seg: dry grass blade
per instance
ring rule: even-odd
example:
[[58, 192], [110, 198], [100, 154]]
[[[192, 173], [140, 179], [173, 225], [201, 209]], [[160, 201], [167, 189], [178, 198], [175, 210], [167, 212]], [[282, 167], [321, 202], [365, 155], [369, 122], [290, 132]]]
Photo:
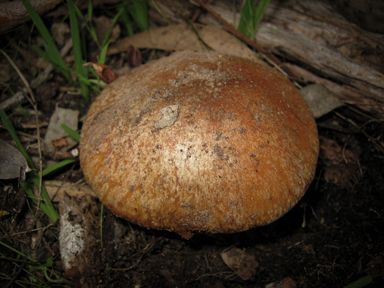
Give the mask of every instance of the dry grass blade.
[[[33, 181], [35, 185], [38, 189], [38, 197], [32, 193], [28, 186], [26, 182], [23, 182], [22, 185], [26, 192], [35, 202], [39, 208], [40, 206], [48, 216], [52, 221], [52, 222], [56, 222], [59, 217], [48, 196], [42, 184], [42, 177], [43, 173], [42, 168], [42, 153], [41, 148], [40, 129], [37, 106], [33, 92], [29, 84], [26, 79], [17, 66], [1, 48], [0, 51], [14, 68], [15, 69], [25, 85], [32, 98], [26, 97], [35, 110], [36, 119], [37, 135], [38, 142], [39, 160], [39, 173], [36, 173], [36, 171], [31, 171]], [[18, 139], [12, 125], [4, 111], [0, 109], [2, 116], [3, 120], [11, 134], [11, 135], [15, 136], [17, 141], [19, 145], [17, 145], [20, 150], [26, 158], [31, 168], [33, 168], [33, 163], [26, 152], [24, 148]], [[45, 202], [42, 208], [40, 204], [41, 196], [42, 196]], [[10, 128], [12, 131], [11, 133]]]
[[40, 128], [38, 116], [38, 112], [36, 104], [36, 100], [32, 90], [28, 82], [17, 66], [7, 54], [1, 49], [0, 50], [0, 51], [6, 58], [12, 66], [16, 71], [26, 87], [31, 97], [31, 100], [30, 98], [26, 96], [26, 97], [32, 106], [34, 108], [36, 117], [37, 137], [38, 142], [39, 158], [39, 166], [40, 171], [39, 176], [40, 174], [39, 189], [39, 195], [41, 195], [42, 175], [42, 156], [41, 147], [40, 132]]

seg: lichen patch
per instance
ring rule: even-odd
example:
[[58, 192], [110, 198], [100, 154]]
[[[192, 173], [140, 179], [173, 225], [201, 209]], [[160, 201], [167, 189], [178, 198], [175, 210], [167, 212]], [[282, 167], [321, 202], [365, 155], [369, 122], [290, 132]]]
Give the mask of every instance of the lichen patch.
[[163, 107], [160, 111], [163, 115], [162, 119], [158, 120], [159, 121], [154, 121], [154, 128], [157, 129], [162, 129], [166, 127], [172, 126], [176, 121], [179, 113], [179, 106], [177, 105], [168, 105], [170, 106]]

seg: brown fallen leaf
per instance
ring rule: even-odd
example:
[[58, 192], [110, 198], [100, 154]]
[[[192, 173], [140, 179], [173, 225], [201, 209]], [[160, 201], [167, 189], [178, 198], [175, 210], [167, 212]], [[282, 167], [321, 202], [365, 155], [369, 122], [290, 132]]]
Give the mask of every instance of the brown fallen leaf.
[[255, 53], [250, 49], [241, 41], [237, 38], [231, 34], [222, 29], [212, 26], [200, 25], [196, 25], [196, 31], [198, 32], [199, 36], [204, 42], [208, 46], [213, 50], [225, 54], [246, 58], [252, 60], [256, 59]]
[[64, 124], [70, 128], [75, 131], [78, 129], [78, 121], [79, 111], [75, 110], [58, 107], [56, 107], [54, 112], [51, 116], [48, 127], [46, 133], [44, 137], [44, 141], [42, 147], [42, 152], [54, 152], [58, 149], [50, 142], [54, 139], [60, 139], [64, 137], [62, 136], [67, 136], [65, 140], [69, 143], [63, 149], [67, 151], [72, 147], [74, 147], [78, 142], [74, 139], [66, 134], [60, 125]]
[[89, 62], [82, 65], [87, 67], [91, 66], [95, 71], [100, 78], [105, 82], [109, 84], [111, 83], [118, 78], [118, 76], [108, 65], [104, 64], [101, 64]]
[[189, 24], [181, 24], [162, 27], [153, 29], [127, 37], [110, 46], [106, 55], [111, 55], [119, 53], [126, 50], [131, 46], [141, 49], [147, 48], [152, 49], [157, 49], [169, 51], [181, 51], [185, 50], [200, 51], [211, 49], [226, 54], [254, 60], [256, 58], [253, 52], [244, 44], [234, 36], [223, 30], [218, 28], [199, 24], [194, 24], [194, 30]]
[[21, 182], [25, 181], [26, 173], [32, 170], [28, 166], [27, 161], [20, 151], [15, 147], [0, 139], [0, 179], [7, 179], [20, 178]]

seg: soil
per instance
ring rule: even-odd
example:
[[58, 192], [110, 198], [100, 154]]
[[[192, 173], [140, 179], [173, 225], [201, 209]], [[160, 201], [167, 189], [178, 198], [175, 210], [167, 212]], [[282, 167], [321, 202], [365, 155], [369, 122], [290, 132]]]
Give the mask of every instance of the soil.
[[[196, 233], [189, 241], [172, 232], [146, 229], [116, 217], [104, 208], [102, 238], [98, 246], [102, 248], [93, 252], [100, 255], [101, 263], [96, 272], [84, 273], [83, 282], [89, 277], [97, 278], [98, 287], [237, 287], [264, 287], [272, 282], [277, 287], [344, 287], [364, 277], [369, 284], [352, 287], [384, 287], [384, 155], [383, 150], [384, 124], [357, 110], [352, 106], [344, 106], [317, 120], [320, 138], [321, 150], [315, 178], [305, 195], [297, 205], [282, 218], [269, 225], [234, 234], [211, 234]], [[34, 286], [30, 273], [36, 276], [44, 287], [87, 287], [72, 278], [58, 283], [49, 280], [44, 275], [46, 268], [51, 279], [56, 279], [52, 272], [66, 278], [60, 255], [58, 235], [60, 231], [59, 223], [52, 225], [48, 218], [27, 199], [19, 181], [15, 180], [1, 180], [0, 210], [9, 212], [0, 219], [0, 266], [0, 287]], [[79, 110], [81, 116], [85, 115], [88, 106], [80, 95], [62, 94], [58, 88], [66, 86], [62, 76], [55, 73], [51, 80], [37, 88], [40, 102], [41, 122], [48, 121], [56, 105]], [[7, 113], [26, 147], [33, 141], [25, 135], [35, 135], [36, 129], [23, 128], [22, 123], [34, 123], [34, 116], [24, 117], [17, 114]], [[56, 172], [50, 179], [71, 181], [75, 183], [83, 178], [81, 168], [77, 164]], [[31, 64], [18, 55], [15, 60], [29, 79], [33, 79]], [[231, 266], [223, 260], [223, 252], [230, 252], [236, 262]], [[23, 86], [16, 75], [12, 75], [14, 91]], [[11, 137], [5, 129], [1, 129], [0, 138], [11, 142]], [[23, 39], [20, 48], [27, 52], [28, 39]], [[23, 256], [19, 252], [36, 260], [33, 265]], [[3, 42], [1, 47], [11, 53], [11, 49]], [[53, 260], [51, 265], [46, 264], [49, 258]], [[44, 164], [50, 158], [44, 155]], [[27, 102], [23, 108], [31, 108]], [[2, 87], [3, 96], [7, 89]], [[42, 137], [46, 131], [42, 128]]]

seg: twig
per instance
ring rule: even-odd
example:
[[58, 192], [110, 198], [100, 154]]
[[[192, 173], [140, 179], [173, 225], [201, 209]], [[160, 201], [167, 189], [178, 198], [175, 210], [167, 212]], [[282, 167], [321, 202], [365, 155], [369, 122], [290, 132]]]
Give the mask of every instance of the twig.
[[[197, 8], [194, 12], [194, 13], [190, 20], [192, 22], [196, 22], [197, 20], [200, 16], [202, 12], [202, 9], [201, 8]], [[209, 1], [207, 0], [203, 0], [201, 1], [205, 4]]]
[[0, 109], [4, 110], [5, 111], [12, 109], [25, 102], [26, 102], [26, 100], [23, 94], [23, 92], [19, 91], [21, 92], [18, 92], [1, 103], [0, 104]]
[[[77, 157], [71, 150], [67, 152], [61, 151], [52, 152], [48, 151], [42, 151], [43, 157], [55, 160], [73, 159], [77, 159]], [[28, 149], [28, 153], [31, 155], [35, 154], [39, 154], [38, 149]]]

